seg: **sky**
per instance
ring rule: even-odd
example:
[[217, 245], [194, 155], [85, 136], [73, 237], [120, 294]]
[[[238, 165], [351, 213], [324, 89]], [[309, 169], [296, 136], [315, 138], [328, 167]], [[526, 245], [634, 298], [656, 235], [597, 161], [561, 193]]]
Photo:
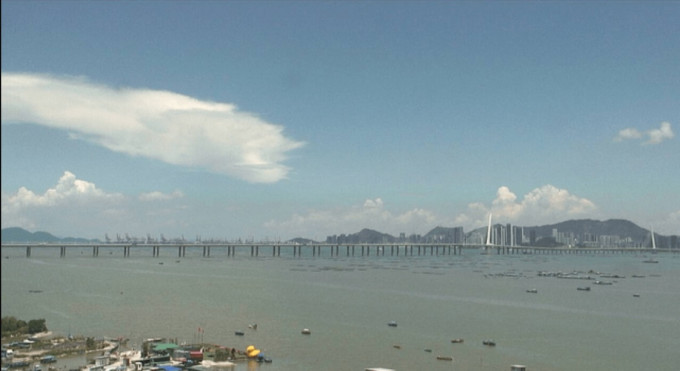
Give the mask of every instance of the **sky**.
[[625, 219], [664, 235], [680, 233], [680, 2], [539, 1], [191, 1], [106, 2], [98, 1], [2, 1], [2, 60], [1, 140], [2, 228], [17, 227], [67, 237], [100, 238], [127, 234], [137, 237], [285, 241], [299, 236], [320, 241], [331, 235], [350, 234], [368, 228], [395, 235], [425, 234], [435, 227], [463, 227], [466, 232], [486, 225], [490, 212], [495, 223], [535, 226], [575, 219]]

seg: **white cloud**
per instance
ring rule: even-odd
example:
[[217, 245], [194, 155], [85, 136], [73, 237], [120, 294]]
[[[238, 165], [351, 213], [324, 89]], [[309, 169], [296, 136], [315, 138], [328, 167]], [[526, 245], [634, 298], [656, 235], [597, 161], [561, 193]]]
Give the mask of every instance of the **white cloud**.
[[132, 88], [116, 89], [91, 82], [85, 78], [51, 76], [34, 74], [2, 73], [2, 123], [32, 123], [67, 130], [73, 138], [89, 141], [114, 151], [158, 160], [175, 165], [199, 168], [252, 182], [275, 182], [285, 178], [290, 169], [283, 164], [289, 152], [305, 144], [283, 136], [283, 127], [269, 123], [251, 113], [240, 111], [232, 104], [203, 101], [173, 92]]
[[674, 135], [670, 122], [662, 122], [659, 128], [646, 131], [644, 134], [634, 128], [627, 128], [620, 131], [613, 141], [620, 142], [626, 140], [634, 140], [646, 138], [648, 139], [642, 144], [658, 144], [667, 139], [672, 139]]
[[566, 190], [557, 188], [551, 185], [545, 185], [531, 191], [518, 201], [516, 195], [507, 187], [503, 186], [498, 189], [496, 197], [488, 207], [481, 203], [473, 203], [468, 206], [468, 210], [455, 218], [455, 223], [471, 228], [475, 228], [486, 224], [489, 212], [493, 214], [494, 222], [515, 224], [528, 226], [548, 224], [581, 217], [591, 217], [599, 211], [597, 207], [592, 201], [571, 194]]
[[311, 210], [303, 214], [296, 214], [284, 221], [270, 221], [264, 225], [274, 233], [305, 237], [313, 237], [325, 239], [327, 235], [358, 232], [364, 227], [397, 236], [402, 232], [407, 234], [416, 233], [425, 234], [437, 226], [453, 227], [462, 226], [466, 232], [487, 225], [489, 212], [493, 213], [493, 223], [509, 223], [528, 226], [549, 224], [577, 218], [596, 217], [599, 211], [596, 205], [588, 199], [577, 196], [551, 185], [545, 185], [529, 192], [521, 200], [506, 186], [499, 187], [495, 199], [489, 204], [478, 202], [469, 204], [466, 211], [451, 219], [440, 216], [429, 210], [417, 208], [403, 212], [388, 211], [381, 198], [368, 199], [360, 206], [331, 210]]
[[[143, 193], [136, 197], [129, 197], [119, 193], [111, 193], [98, 188], [94, 183], [77, 178], [75, 174], [65, 171], [54, 186], [41, 193], [22, 187], [12, 194], [2, 191], [2, 228], [13, 227], [21, 227], [29, 230], [40, 229], [63, 236], [69, 235], [83, 237], [95, 234], [101, 238], [104, 232], [134, 230], [140, 227], [155, 227], [154, 224], [170, 223], [170, 219], [182, 214], [182, 205], [174, 201], [183, 198], [183, 193], [178, 190], [166, 194], [158, 191]], [[146, 202], [136, 201], [156, 201], [145, 207]], [[148, 220], [154, 220], [153, 224]]]
[[157, 191], [147, 193], [143, 193], [138, 196], [139, 201], [163, 201], [181, 198], [184, 196], [182, 192], [178, 190], [176, 190], [171, 193], [164, 193]]
[[661, 142], [666, 139], [672, 139], [674, 136], [671, 126], [669, 122], [662, 122], [660, 128], [651, 130], [647, 132], [649, 139], [645, 144], [657, 144]]
[[115, 193], [108, 193], [96, 187], [94, 183], [79, 179], [71, 172], [65, 171], [54, 187], [48, 189], [42, 194], [36, 193], [24, 187], [20, 187], [14, 194], [6, 194], [3, 190], [2, 197], [2, 228], [18, 226], [26, 228], [43, 227], [37, 220], [47, 218], [68, 220], [70, 213], [84, 212], [84, 217], [91, 217], [91, 213], [87, 210], [89, 205], [96, 205], [109, 207], [123, 200], [125, 196]]
[[123, 195], [115, 194], [109, 194], [97, 188], [94, 183], [78, 179], [73, 173], [66, 170], [54, 188], [50, 188], [44, 194], [37, 194], [32, 191], [22, 187], [13, 195], [3, 196], [2, 205], [3, 220], [5, 217], [6, 213], [20, 212], [23, 208], [40, 207], [50, 207], [59, 206], [68, 203], [80, 202], [97, 199], [110, 200], [120, 199]]
[[637, 129], [633, 128], [628, 128], [621, 130], [618, 134], [614, 139], [615, 141], [619, 142], [628, 139], [638, 139], [642, 137], [642, 135]]
[[326, 235], [347, 233], [345, 234], [355, 233], [364, 228], [368, 228], [398, 236], [400, 232], [408, 233], [426, 233], [437, 224], [437, 217], [430, 211], [417, 208], [401, 213], [394, 213], [386, 209], [382, 198], [366, 199], [363, 205], [333, 210], [311, 210], [303, 215], [295, 214], [290, 219], [283, 221], [269, 221], [264, 225], [274, 232], [303, 237], [314, 237], [325, 240]]

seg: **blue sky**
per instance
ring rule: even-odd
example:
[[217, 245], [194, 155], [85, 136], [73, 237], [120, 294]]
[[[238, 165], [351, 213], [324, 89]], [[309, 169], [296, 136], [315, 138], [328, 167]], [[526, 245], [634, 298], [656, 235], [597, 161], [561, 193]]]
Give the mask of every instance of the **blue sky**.
[[128, 233], [133, 236], [284, 240], [300, 236], [324, 241], [327, 235], [356, 232], [365, 227], [393, 234], [425, 233], [437, 226], [463, 226], [466, 231], [485, 225], [489, 211], [497, 222], [530, 226], [575, 219], [627, 219], [663, 234], [680, 234], [680, 148], [677, 135], [680, 119], [680, 2], [584, 2], [232, 1], [165, 2], [3, 1], [2, 14], [2, 228], [17, 226], [59, 235], [98, 238]]

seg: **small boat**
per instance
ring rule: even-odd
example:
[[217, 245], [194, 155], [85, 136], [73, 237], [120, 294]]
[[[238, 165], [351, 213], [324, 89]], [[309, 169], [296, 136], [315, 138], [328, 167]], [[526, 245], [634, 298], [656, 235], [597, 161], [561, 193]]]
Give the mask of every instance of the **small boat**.
[[607, 281], [600, 281], [598, 280], [594, 282], [594, 284], [603, 285], [611, 285], [614, 283]]
[[496, 345], [495, 341], [491, 340], [484, 340], [482, 343], [487, 346], [492, 346], [492, 347]]
[[242, 331], [236, 331], [235, 334], [237, 336], [244, 336], [245, 333]]
[[632, 295], [635, 297], [640, 297], [640, 294], [636, 293]]
[[453, 361], [453, 357], [449, 356], [437, 356], [436, 358], [439, 360]]
[[537, 289], [529, 289], [525, 291], [528, 293], [536, 293], [538, 292]]
[[304, 328], [301, 332], [302, 334], [309, 335], [311, 334], [311, 332], [308, 328]]
[[424, 349], [425, 352], [431, 353], [433, 351], [430, 349]]
[[655, 259], [648, 259], [643, 261], [645, 263], [658, 263], [659, 261]]
[[397, 349], [401, 349], [401, 346], [399, 345], [393, 345], [393, 347]]
[[45, 356], [40, 359], [40, 363], [46, 364], [47, 363], [53, 363], [57, 362], [57, 358], [55, 356], [51, 355], [46, 355], [48, 356]]
[[577, 290], [582, 291], [589, 291], [592, 289], [589, 287], [577, 287]]
[[451, 343], [462, 343], [465, 341], [461, 338], [456, 338], [458, 339], [453, 339], [452, 338]]
[[395, 321], [390, 321], [388, 324], [388, 326], [393, 327], [397, 327], [397, 322]]
[[637, 275], [635, 274], [630, 277], [637, 278], [643, 278], [646, 276], [642, 275]]

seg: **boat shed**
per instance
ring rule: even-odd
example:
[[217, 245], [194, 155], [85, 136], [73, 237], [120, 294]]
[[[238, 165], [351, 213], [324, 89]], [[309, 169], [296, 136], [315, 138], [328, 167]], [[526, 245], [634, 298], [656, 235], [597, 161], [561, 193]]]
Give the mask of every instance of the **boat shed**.
[[179, 347], [177, 344], [169, 343], [155, 343], [152, 348], [153, 351], [157, 353], [166, 354], [171, 354], [174, 350], [175, 349]]

